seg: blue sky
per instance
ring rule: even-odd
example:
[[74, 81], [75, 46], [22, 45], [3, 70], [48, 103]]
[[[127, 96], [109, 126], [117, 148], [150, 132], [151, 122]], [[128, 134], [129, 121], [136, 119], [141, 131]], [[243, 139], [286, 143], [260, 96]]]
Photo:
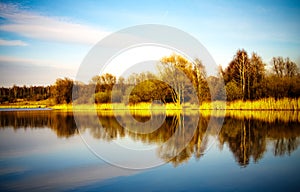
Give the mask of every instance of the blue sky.
[[299, 65], [300, 61], [300, 1], [195, 1], [100, 1], [74, 1], [70, 0], [60, 1], [49, 1], [37, 0], [35, 1], [0, 1], [0, 86], [23, 85], [38, 85], [53, 84], [56, 78], [67, 77], [74, 78], [81, 62], [94, 44], [109, 34], [124, 28], [141, 24], [160, 24], [172, 26], [182, 30], [197, 38], [207, 49], [218, 64], [225, 66], [230, 62], [237, 49], [243, 48], [249, 52], [257, 52], [267, 65], [273, 56], [289, 57]]

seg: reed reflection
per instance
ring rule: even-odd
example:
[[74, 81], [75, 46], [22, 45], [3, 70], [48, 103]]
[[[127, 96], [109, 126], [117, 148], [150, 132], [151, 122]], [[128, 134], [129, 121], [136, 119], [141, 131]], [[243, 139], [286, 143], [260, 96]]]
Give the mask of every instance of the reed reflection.
[[[135, 141], [140, 141], [146, 144], [156, 144], [163, 147], [158, 148], [157, 155], [166, 161], [170, 162], [175, 166], [187, 161], [193, 156], [197, 159], [201, 158], [202, 154], [207, 148], [207, 142], [205, 135], [209, 121], [212, 119], [216, 126], [221, 115], [201, 112], [199, 117], [197, 113], [184, 114], [175, 112], [167, 115], [163, 124], [156, 130], [148, 134], [144, 134], [132, 132], [122, 127], [112, 113], [108, 111], [106, 112], [99, 112], [96, 118], [86, 113], [79, 115], [82, 119], [80, 127], [82, 131], [87, 132], [95, 138], [109, 142], [119, 138], [128, 137]], [[220, 150], [226, 145], [233, 154], [238, 164], [243, 167], [247, 166], [251, 161], [257, 162], [264, 157], [269, 144], [272, 148], [274, 156], [289, 155], [298, 148], [300, 142], [299, 138], [300, 134], [299, 112], [266, 112], [239, 112], [229, 111], [226, 115], [220, 133], [209, 132], [210, 135], [217, 137]], [[53, 130], [59, 138], [67, 138], [78, 134], [75, 121], [72, 113], [49, 111], [27, 112], [0, 112], [0, 128], [26, 129], [49, 128]], [[132, 126], [133, 122], [129, 121], [127, 117], [132, 114], [119, 113], [117, 118], [128, 127]], [[149, 114], [137, 114], [133, 115], [137, 121], [144, 122], [150, 119]], [[167, 142], [174, 134], [178, 134], [175, 141]], [[195, 120], [197, 125], [195, 130], [190, 128], [195, 124]], [[189, 142], [186, 141], [187, 135], [191, 136]], [[158, 118], [159, 114], [154, 114], [153, 118]], [[184, 148], [180, 148], [185, 142]], [[102, 126], [98, 126], [100, 121]]]

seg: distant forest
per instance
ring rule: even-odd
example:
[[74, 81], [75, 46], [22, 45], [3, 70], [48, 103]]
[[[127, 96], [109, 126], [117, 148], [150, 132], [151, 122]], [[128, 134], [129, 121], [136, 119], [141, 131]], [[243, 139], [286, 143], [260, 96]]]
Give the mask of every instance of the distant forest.
[[[219, 67], [219, 72], [218, 76], [211, 76], [207, 77], [205, 68], [200, 59], [196, 59], [191, 62], [179, 55], [173, 54], [167, 57], [162, 57], [158, 75], [149, 72], [145, 72], [138, 74], [134, 73], [126, 79], [122, 77], [117, 78], [111, 74], [105, 74], [93, 77], [88, 84], [71, 80], [70, 78], [57, 79], [54, 85], [48, 86], [15, 86], [8, 88], [4, 87], [0, 88], [0, 103], [12, 103], [24, 101], [35, 101], [48, 100], [53, 104], [61, 104], [75, 102], [79, 104], [92, 103], [111, 103], [113, 94], [113, 102], [124, 102], [126, 99], [129, 103], [150, 102], [158, 99], [164, 103], [175, 103], [180, 104], [184, 102], [196, 103], [196, 99], [200, 104], [205, 101], [225, 100], [229, 101], [240, 100], [256, 100], [264, 98], [273, 98], [277, 99], [286, 98], [300, 98], [300, 75], [298, 66], [288, 58], [278, 57], [273, 57], [268, 68], [259, 55], [255, 53], [249, 54], [243, 49], [237, 51], [232, 60], [226, 68]], [[92, 89], [94, 94], [81, 94], [84, 93], [89, 93]]]

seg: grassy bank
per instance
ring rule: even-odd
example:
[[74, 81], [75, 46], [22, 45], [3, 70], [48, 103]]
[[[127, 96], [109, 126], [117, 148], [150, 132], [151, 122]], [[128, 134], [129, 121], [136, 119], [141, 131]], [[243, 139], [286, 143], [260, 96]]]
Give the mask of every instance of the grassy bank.
[[12, 104], [2, 104], [4, 105], [0, 105], [0, 108], [4, 109], [8, 108], [9, 109], [15, 108], [19, 109], [32, 108], [47, 108], [47, 105], [28, 105]]
[[300, 98], [296, 99], [286, 98], [276, 100], [273, 98], [264, 98], [266, 99], [262, 99], [254, 101], [241, 101], [241, 100], [229, 102], [224, 103], [226, 102], [219, 101], [203, 103], [200, 107], [200, 110], [209, 110], [214, 109], [225, 110], [282, 110], [280, 111], [289, 110], [296, 111], [300, 110]]
[[48, 100], [34, 101], [22, 101], [14, 103], [8, 103], [0, 104], [0, 108], [16, 108], [20, 109], [31, 108], [46, 108], [54, 105], [54, 101], [51, 99], [46, 99]]
[[273, 123], [279, 121], [287, 123], [292, 122], [300, 122], [300, 112], [298, 111], [282, 111], [276, 110], [278, 111], [272, 110], [266, 110], [262, 111], [254, 110], [242, 110], [244, 111], [238, 110], [218, 110], [214, 111], [210, 110], [204, 110], [200, 111], [201, 115], [207, 117], [211, 116], [218, 117], [231, 117], [233, 118], [242, 120], [253, 119], [259, 120], [264, 122]]
[[127, 110], [128, 108], [132, 111], [140, 111], [144, 110], [159, 111], [163, 110], [170, 111], [185, 110], [185, 111], [198, 109], [203, 110], [239, 110], [275, 110], [282, 111], [286, 110], [295, 111], [300, 111], [300, 98], [294, 99], [287, 98], [276, 100], [272, 98], [263, 99], [254, 101], [241, 101], [241, 100], [229, 102], [220, 101], [208, 102], [204, 103], [200, 106], [193, 105], [188, 103], [180, 106], [175, 104], [171, 103], [165, 105], [161, 105], [148, 103], [141, 103], [127, 106], [123, 103], [109, 104], [83, 104], [77, 105], [67, 104], [51, 105], [52, 101], [47, 100], [43, 101], [33, 102], [25, 102], [5, 104], [0, 105], [0, 108], [51, 108], [55, 110], [70, 111], [77, 110], [84, 111], [95, 110], [99, 111], [106, 110]]
[[[148, 103], [141, 103], [133, 105], [126, 105], [122, 103], [117, 103], [113, 104], [80, 104], [76, 105], [68, 104], [56, 105], [51, 107], [52, 109], [68, 111], [76, 110], [77, 111], [87, 111], [91, 110], [104, 111], [121, 110], [120, 111], [124, 110], [137, 111], [151, 111], [162, 111], [182, 110], [183, 108], [182, 106], [178, 106], [173, 104], [159, 105]], [[193, 106], [195, 110], [197, 110], [197, 106]], [[189, 108], [191, 109], [191, 105]]]

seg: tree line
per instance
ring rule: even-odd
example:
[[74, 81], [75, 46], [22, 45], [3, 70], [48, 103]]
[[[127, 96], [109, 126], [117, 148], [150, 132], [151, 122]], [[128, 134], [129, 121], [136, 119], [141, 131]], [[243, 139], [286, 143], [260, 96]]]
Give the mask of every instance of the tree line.
[[0, 87], [0, 103], [11, 103], [24, 100], [27, 101], [36, 101], [50, 99], [56, 104], [69, 103], [73, 101], [80, 104], [89, 103], [98, 103], [123, 102], [128, 103], [150, 102], [158, 100], [164, 103], [175, 103], [180, 104], [184, 102], [195, 103], [201, 103], [205, 101], [226, 100], [230, 101], [239, 100], [254, 100], [271, 97], [277, 99], [288, 97], [289, 98], [298, 98], [300, 95], [300, 78], [299, 69], [296, 63], [287, 58], [279, 57], [273, 57], [271, 61], [268, 70], [266, 65], [258, 54], [254, 53], [249, 56], [246, 50], [242, 49], [237, 51], [232, 60], [226, 68], [219, 67], [219, 73], [217, 77], [213, 76], [207, 76], [205, 67], [199, 59], [190, 61], [180, 55], [174, 54], [162, 58], [158, 67], [158, 73], [156, 74], [150, 72], [134, 73], [127, 78], [121, 77], [118, 78], [110, 73], [94, 76], [87, 84], [67, 78], [61, 79], [57, 79], [54, 85], [48, 86], [15, 86], [8, 88]]
[[48, 99], [51, 95], [51, 86], [28, 86], [30, 87], [23, 85], [25, 86], [18, 86], [14, 85], [14, 86], [9, 88], [1, 87], [0, 90], [0, 103], [6, 103], [4, 102], [13, 103], [21, 100], [32, 101], [36, 101]]
[[221, 74], [224, 80], [226, 86], [227, 100], [231, 101], [236, 99], [245, 100], [255, 100], [263, 98], [271, 97], [278, 99], [286, 97], [291, 98], [298, 98], [300, 95], [300, 78], [299, 69], [295, 62], [291, 61], [287, 56], [287, 58], [279, 57], [273, 57], [270, 63], [270, 68], [271, 69], [267, 70], [266, 64], [264, 64], [261, 57], [253, 52], [250, 58], [244, 49], [238, 50], [232, 61], [229, 64], [227, 68], [221, 70]]

